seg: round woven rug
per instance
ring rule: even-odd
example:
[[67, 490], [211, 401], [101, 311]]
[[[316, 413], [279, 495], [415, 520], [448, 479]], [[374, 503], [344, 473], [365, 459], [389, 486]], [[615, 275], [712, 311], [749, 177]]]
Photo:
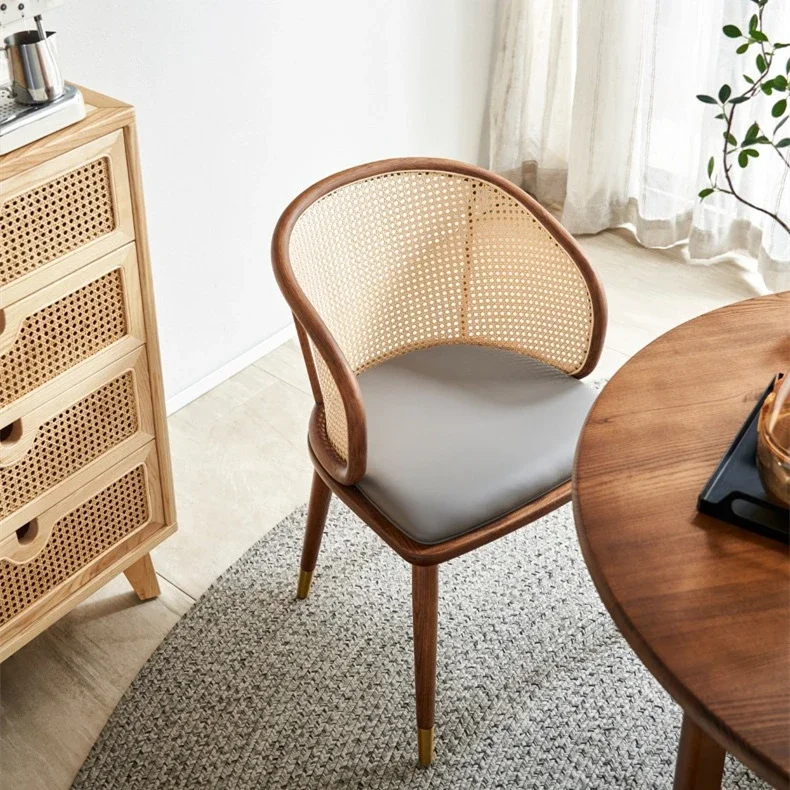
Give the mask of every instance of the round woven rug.
[[[341, 504], [333, 503], [310, 599], [298, 602], [294, 596], [305, 509], [293, 513], [234, 564], [177, 624], [129, 687], [74, 782], [77, 789], [301, 788], [536, 788], [671, 788], [681, 712], [622, 640], [595, 593], [578, 548], [571, 511], [567, 506], [519, 532], [441, 567], [436, 762], [429, 770], [417, 768], [413, 693], [409, 567]], [[768, 787], [735, 760], [727, 758], [724, 788], [746, 790]]]

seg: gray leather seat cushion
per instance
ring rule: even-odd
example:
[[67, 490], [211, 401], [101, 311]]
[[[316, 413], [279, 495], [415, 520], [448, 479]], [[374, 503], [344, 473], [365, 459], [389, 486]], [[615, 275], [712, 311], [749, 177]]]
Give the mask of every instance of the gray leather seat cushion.
[[510, 352], [470, 345], [456, 345], [417, 350], [380, 364], [358, 376], [367, 415], [368, 443], [367, 473], [358, 485], [367, 498], [406, 534], [423, 545], [437, 543], [475, 529], [535, 499], [569, 479], [578, 435], [597, 393], [587, 385], [542, 362]]

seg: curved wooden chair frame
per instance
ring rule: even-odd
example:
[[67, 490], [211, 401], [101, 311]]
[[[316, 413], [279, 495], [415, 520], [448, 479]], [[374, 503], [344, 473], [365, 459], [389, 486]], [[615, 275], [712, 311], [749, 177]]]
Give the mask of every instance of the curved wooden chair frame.
[[[482, 168], [450, 160], [426, 158], [389, 159], [355, 167], [328, 177], [307, 189], [288, 206], [276, 226], [272, 243], [272, 259], [276, 279], [292, 311], [315, 402], [308, 430], [309, 453], [315, 468], [301, 562], [298, 597], [305, 598], [308, 594], [317, 560], [331, 493], [335, 494], [413, 568], [412, 587], [419, 760], [425, 766], [433, 760], [436, 645], [438, 609], [438, 565], [514, 531], [571, 500], [570, 480], [522, 507], [470, 532], [435, 545], [421, 545], [403, 533], [363, 495], [355, 484], [365, 476], [367, 447], [365, 409], [355, 369], [349, 364], [344, 352], [301, 286], [291, 264], [291, 234], [306, 211], [324, 197], [348, 185], [387, 174], [398, 174], [410, 171], [446, 173], [486, 182], [517, 201], [548, 233], [574, 263], [582, 277], [588, 294], [591, 318], [587, 348], [582, 363], [568, 374], [581, 378], [593, 371], [602, 353], [607, 317], [605, 296], [597, 278], [583, 252], [563, 227], [531, 197], [508, 181]], [[343, 454], [328, 435], [326, 397], [339, 394], [347, 435]], [[331, 378], [332, 394], [317, 370], [316, 355]]]

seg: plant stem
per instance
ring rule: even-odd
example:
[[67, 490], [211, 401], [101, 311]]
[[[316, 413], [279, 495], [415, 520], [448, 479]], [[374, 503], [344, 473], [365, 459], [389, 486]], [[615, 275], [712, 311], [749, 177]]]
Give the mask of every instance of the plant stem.
[[783, 155], [779, 148], [777, 147], [775, 143], [771, 142], [771, 147], [775, 150], [777, 154], [785, 165], [786, 167], [790, 168], [790, 160], [786, 160]]
[[731, 166], [728, 163], [727, 158], [730, 152], [728, 139], [731, 132], [732, 123], [735, 107], [731, 105], [727, 121], [727, 127], [724, 141], [723, 160], [725, 177], [730, 190], [718, 190], [730, 194], [740, 202], [749, 207], [770, 217], [790, 235], [790, 227], [776, 214], [753, 203], [746, 199], [736, 191], [730, 173]]
[[[753, 209], [770, 217], [790, 235], [790, 227], [778, 215], [751, 202], [738, 193], [734, 186], [730, 172], [731, 166], [728, 162], [728, 157], [732, 152], [729, 148], [729, 139], [732, 127], [736, 104], [730, 104], [729, 113], [725, 113], [726, 123], [726, 129], [724, 137], [723, 156], [723, 167], [729, 190], [719, 188], [718, 191], [731, 195], [737, 200]], [[760, 47], [764, 61], [765, 69], [750, 87], [742, 93], [741, 97], [750, 98], [756, 94], [769, 72], [772, 63], [774, 52], [767, 53], [762, 41]], [[758, 9], [759, 23], [758, 29], [762, 30], [763, 5]], [[785, 160], [778, 148], [772, 143], [777, 153], [785, 164], [790, 166]]]

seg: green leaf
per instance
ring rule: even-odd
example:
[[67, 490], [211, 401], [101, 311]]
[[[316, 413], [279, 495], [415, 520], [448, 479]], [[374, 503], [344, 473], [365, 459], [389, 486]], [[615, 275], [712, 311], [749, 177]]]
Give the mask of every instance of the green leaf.
[[738, 144], [737, 139], [731, 134], [729, 134], [725, 133], [724, 136], [728, 143], [733, 146], [737, 146]]
[[749, 97], [745, 96], [741, 96], [730, 100], [730, 105], [735, 105], [743, 103], [749, 100]]
[[727, 37], [734, 38], [738, 38], [742, 36], [742, 33], [738, 27], [734, 25], [725, 25], [723, 28], [723, 32]]
[[790, 46], [790, 43], [776, 43], [773, 45], [776, 50], [788, 47]]
[[754, 85], [754, 80], [747, 75], [744, 74], [743, 76], [744, 80], [750, 84]]
[[712, 188], [705, 188], [700, 191], [698, 195], [700, 199], [703, 199], [711, 194], [712, 194], [716, 191]]
[[748, 156], [755, 158], [759, 157], [759, 152], [756, 150], [750, 148], [748, 149], [744, 149], [743, 153], [744, 153]]
[[790, 59], [788, 59], [785, 69], [786, 74], [790, 74]]
[[759, 135], [760, 130], [759, 125], [756, 121], [748, 129], [744, 138], [743, 145], [747, 146], [752, 144], [752, 142], [756, 140]]
[[758, 14], [754, 14], [751, 18], [749, 22], [749, 31], [752, 32], [757, 29], [759, 22]]
[[766, 144], [771, 143], [769, 139], [763, 135], [759, 136], [754, 142], [754, 144]]
[[758, 54], [756, 58], [756, 65], [758, 69], [761, 73], [766, 72], [767, 68], [766, 62], [762, 54]]
[[770, 96], [772, 93], [772, 88], [770, 84], [765, 83], [760, 86], [763, 93]]
[[710, 157], [707, 167], [707, 173], [709, 178], [711, 177], [713, 172], [714, 166], [714, 157]]
[[750, 31], [751, 38], [755, 41], [760, 42], [767, 42], [768, 38], [765, 34], [757, 30]]
[[783, 115], [787, 107], [787, 100], [783, 99], [774, 104], [771, 111], [771, 115], [775, 118], [777, 118]]
[[696, 98], [700, 101], [707, 104], [718, 104], [718, 102], [712, 97], [708, 95], [697, 95]]
[[738, 156], [738, 162], [741, 168], [745, 168], [748, 164], [749, 158], [745, 151], [741, 151]]
[[788, 138], [784, 138], [777, 143], [776, 146], [778, 148], [782, 148], [790, 146], [790, 137]]
[[722, 104], [727, 101], [731, 94], [731, 87], [727, 84], [725, 84], [720, 87], [718, 94], [719, 100]]
[[776, 75], [772, 81], [773, 88], [778, 90], [783, 91], [787, 90], [788, 86], [788, 82], [787, 78], [782, 75]]
[[773, 131], [774, 135], [790, 118], [790, 116], [788, 116], [779, 121], [779, 122], [775, 127]]
[[743, 54], [747, 51], [749, 47], [749, 43], [747, 42], [737, 47], [736, 52], [738, 54]]
[[726, 119], [726, 116], [722, 113], [720, 113], [715, 116], [715, 119]]

